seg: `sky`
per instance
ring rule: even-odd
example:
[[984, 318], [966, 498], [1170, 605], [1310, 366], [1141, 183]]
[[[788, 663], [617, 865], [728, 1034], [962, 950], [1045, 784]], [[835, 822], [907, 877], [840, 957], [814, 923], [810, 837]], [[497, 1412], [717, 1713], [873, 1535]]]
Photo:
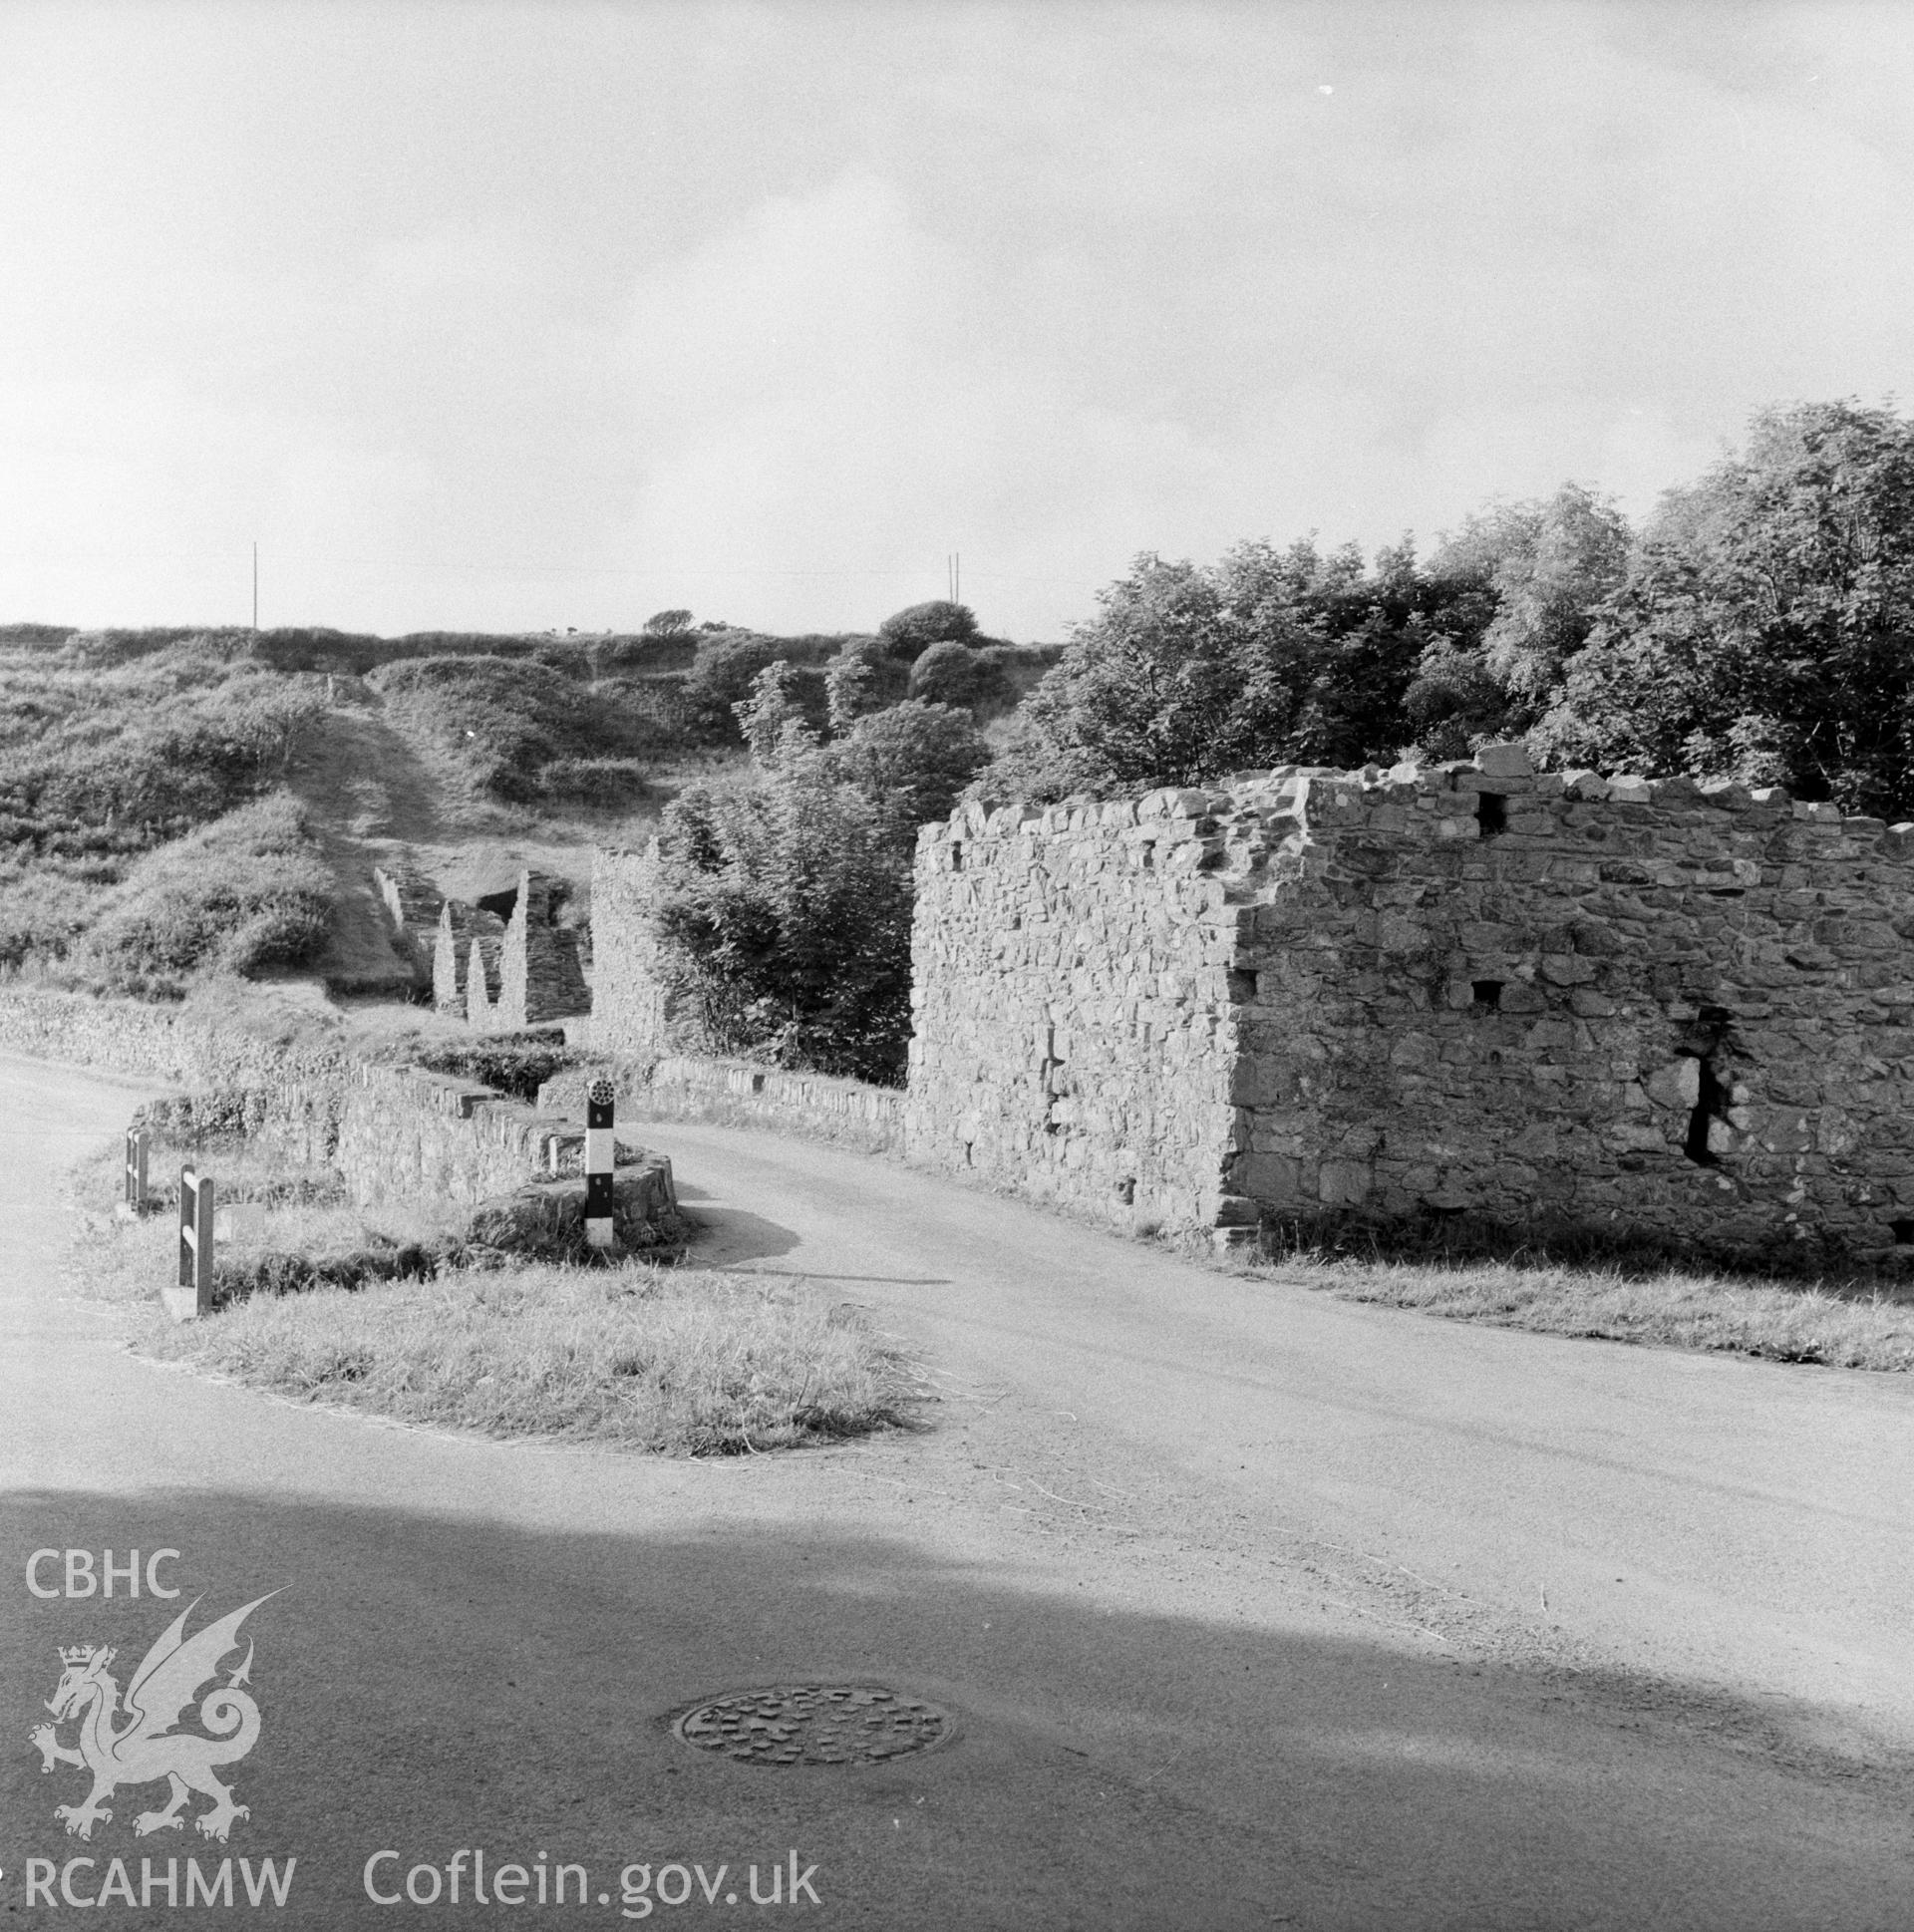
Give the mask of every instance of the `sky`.
[[774, 631], [869, 629], [902, 605], [960, 590], [991, 635], [1061, 639], [1141, 551], [1211, 560], [1240, 539], [1434, 543], [1481, 505], [1582, 482], [1638, 516], [1737, 443], [1764, 404], [1905, 395], [1914, 340], [1914, 6], [1497, 4], [121, 4], [0, 0], [0, 622], [247, 623], [258, 544], [260, 622], [363, 630], [632, 628], [663, 607]]

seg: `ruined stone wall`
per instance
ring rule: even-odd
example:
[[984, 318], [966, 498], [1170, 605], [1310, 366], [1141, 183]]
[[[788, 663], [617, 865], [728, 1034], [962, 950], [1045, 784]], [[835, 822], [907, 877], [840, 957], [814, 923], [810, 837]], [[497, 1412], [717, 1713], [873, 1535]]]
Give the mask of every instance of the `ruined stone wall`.
[[466, 941], [465, 1008], [469, 1024], [480, 1031], [493, 1027], [493, 1013], [500, 987], [500, 971], [504, 923], [495, 916], [475, 907], [468, 910], [468, 937]]
[[590, 1027], [580, 1035], [593, 1051], [646, 1062], [671, 1051], [671, 1000], [660, 974], [659, 950], [651, 923], [659, 886], [660, 858], [656, 838], [641, 850], [595, 850], [591, 883], [594, 974]]
[[554, 923], [554, 901], [562, 882], [528, 870], [521, 874], [515, 904], [500, 945], [496, 998], [488, 1016], [492, 1027], [515, 1030], [588, 1013], [591, 1003], [580, 963], [577, 933]]
[[1117, 1225], [1212, 1225], [1239, 1210], [1224, 1200], [1230, 1128], [1229, 1087], [1236, 1046], [1227, 989], [1238, 921], [1222, 880], [1207, 871], [1206, 794], [1187, 794], [1175, 812], [1152, 801], [985, 813], [977, 806], [920, 833], [913, 947], [913, 1023], [906, 1108], [906, 1147], [914, 1160], [975, 1174], [1039, 1198], [1062, 1201]]
[[436, 937], [442, 916], [442, 897], [431, 881], [409, 863], [390, 866], [374, 865], [373, 876], [394, 931], [414, 969], [416, 979], [434, 977], [436, 1001]]
[[920, 841], [909, 1143], [913, 1153], [1114, 1218], [1129, 1175], [1137, 1214], [1191, 1227], [1273, 1219], [1477, 1217], [1515, 1227], [1649, 1237], [1705, 1253], [1750, 1257], [1788, 1243], [1809, 1259], [1891, 1259], [1914, 1245], [1914, 831], [1732, 786], [1530, 773], [1518, 748], [1492, 748], [1466, 767], [1354, 774], [1291, 771], [1114, 805], [963, 816]]

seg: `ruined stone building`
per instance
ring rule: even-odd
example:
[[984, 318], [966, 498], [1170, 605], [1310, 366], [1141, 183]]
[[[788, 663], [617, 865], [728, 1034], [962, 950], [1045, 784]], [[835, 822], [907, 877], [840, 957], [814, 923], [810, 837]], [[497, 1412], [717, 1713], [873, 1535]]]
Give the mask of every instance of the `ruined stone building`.
[[[1113, 804], [962, 812], [920, 833], [906, 1138], [910, 1155], [1130, 1227], [1247, 1229], [1262, 1221], [1482, 1219], [1515, 1228], [1654, 1238], [1732, 1258], [1794, 1243], [1814, 1257], [1888, 1259], [1914, 1246], [1914, 830], [1732, 785], [1533, 773], [1519, 747], [1498, 747], [1465, 766], [1349, 773], [1294, 769]], [[654, 1052], [661, 1018], [644, 920], [645, 855], [605, 856], [598, 871], [599, 1010], [624, 1016], [603, 1045]]]
[[449, 899], [442, 906], [433, 961], [434, 1002], [443, 1012], [464, 1013], [475, 1029], [512, 1030], [588, 1013], [591, 1003], [581, 961], [579, 931], [557, 922], [557, 910], [569, 889], [564, 881], [525, 869], [514, 887], [468, 903]]

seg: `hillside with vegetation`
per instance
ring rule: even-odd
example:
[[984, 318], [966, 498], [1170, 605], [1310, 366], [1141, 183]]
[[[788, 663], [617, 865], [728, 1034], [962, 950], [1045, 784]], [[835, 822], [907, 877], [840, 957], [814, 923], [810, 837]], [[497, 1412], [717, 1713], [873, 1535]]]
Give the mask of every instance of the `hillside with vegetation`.
[[1840, 401], [1764, 412], [1734, 452], [1635, 528], [1613, 503], [1572, 483], [1543, 500], [1490, 503], [1430, 550], [1244, 542], [1211, 565], [1141, 555], [1062, 646], [1019, 646], [984, 635], [967, 606], [938, 599], [896, 612], [871, 631], [780, 637], [666, 610], [630, 634], [366, 636], [319, 629], [94, 631], [28, 623], [0, 629], [0, 970], [64, 985], [169, 1000], [212, 975], [319, 982], [335, 994], [415, 997], [419, 974], [373, 889], [373, 866], [410, 872], [469, 900], [508, 888], [525, 865], [572, 881], [569, 918], [587, 920], [590, 846], [662, 839], [666, 868], [660, 935], [690, 1047], [882, 1081], [900, 1079], [907, 1030], [911, 855], [917, 825], [966, 798], [990, 805], [1104, 797], [1285, 763], [1342, 767], [1462, 756], [1487, 741], [1522, 736], [1540, 763], [1737, 779], [1896, 819], [1914, 814], [1914, 428], [1893, 411]]

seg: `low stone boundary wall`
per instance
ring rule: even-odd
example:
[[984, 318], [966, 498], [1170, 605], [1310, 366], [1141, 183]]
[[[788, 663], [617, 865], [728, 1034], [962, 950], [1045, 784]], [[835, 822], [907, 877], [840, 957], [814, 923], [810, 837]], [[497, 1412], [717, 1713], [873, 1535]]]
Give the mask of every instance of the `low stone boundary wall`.
[[27, 987], [0, 989], [0, 1050], [127, 1074], [148, 1075], [186, 1088], [225, 1088], [280, 1081], [291, 1075], [343, 1076], [349, 1062], [340, 1054], [219, 1024], [193, 1006], [150, 1006], [88, 995]]
[[901, 1089], [876, 1088], [853, 1080], [774, 1069], [743, 1061], [669, 1055], [651, 1062], [611, 1060], [601, 1069], [571, 1071], [543, 1084], [538, 1099], [539, 1114], [582, 1113], [585, 1085], [600, 1073], [612, 1079], [620, 1106], [654, 1118], [707, 1120], [800, 1131], [874, 1151], [902, 1152], [905, 1097]]

